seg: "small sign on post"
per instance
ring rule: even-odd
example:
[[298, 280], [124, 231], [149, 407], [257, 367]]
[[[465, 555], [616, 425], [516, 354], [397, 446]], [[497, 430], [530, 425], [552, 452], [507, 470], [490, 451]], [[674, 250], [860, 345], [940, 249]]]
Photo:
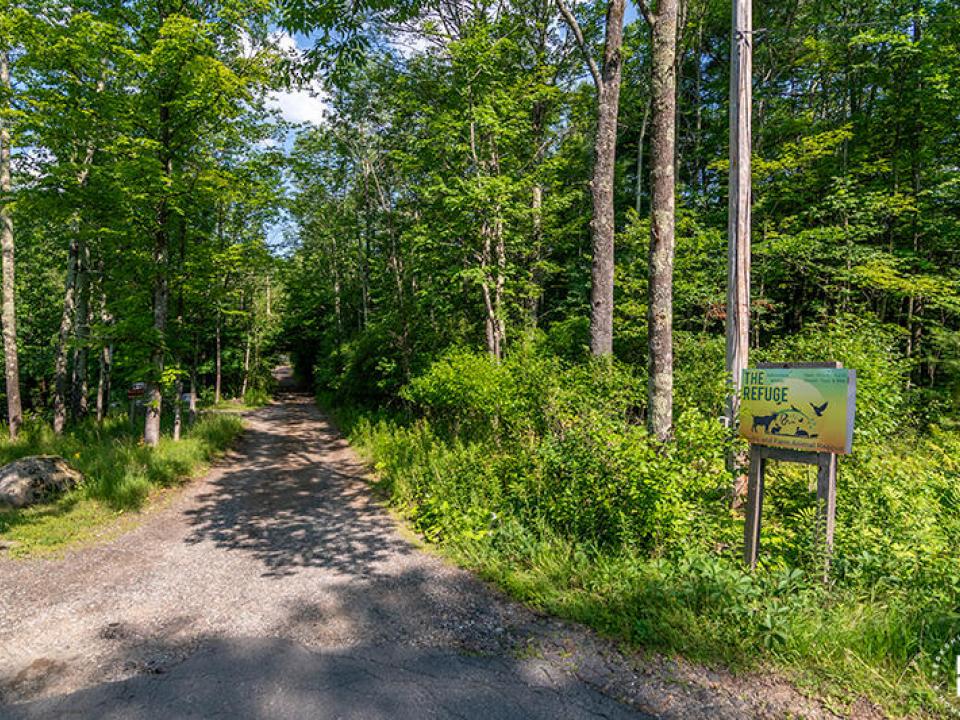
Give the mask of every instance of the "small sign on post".
[[810, 464], [818, 467], [817, 495], [819, 508], [817, 533], [824, 545], [824, 580], [828, 575], [835, 528], [837, 455], [851, 453], [855, 413], [856, 371], [842, 368], [838, 362], [825, 363], [760, 363], [757, 368], [743, 370], [740, 405], [739, 434], [750, 442], [750, 462], [745, 529], [744, 562], [753, 569], [758, 559], [766, 461], [773, 460]]

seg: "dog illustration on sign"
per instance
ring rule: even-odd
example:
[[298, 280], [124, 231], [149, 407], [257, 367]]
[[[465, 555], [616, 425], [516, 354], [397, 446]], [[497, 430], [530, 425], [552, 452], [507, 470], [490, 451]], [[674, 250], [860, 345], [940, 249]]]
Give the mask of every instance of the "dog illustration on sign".
[[770, 415], [760, 416], [753, 416], [752, 431], [756, 432], [759, 427], [763, 427], [765, 433], [770, 433], [770, 424], [775, 421], [780, 412], [776, 412]]
[[815, 412], [814, 418], [793, 405], [789, 409], [775, 412], [769, 415], [752, 416], [752, 431], [756, 432], [758, 428], [763, 428], [764, 433], [774, 435], [817, 438], [815, 417], [821, 416], [825, 410], [827, 402], [820, 406], [811, 406]]

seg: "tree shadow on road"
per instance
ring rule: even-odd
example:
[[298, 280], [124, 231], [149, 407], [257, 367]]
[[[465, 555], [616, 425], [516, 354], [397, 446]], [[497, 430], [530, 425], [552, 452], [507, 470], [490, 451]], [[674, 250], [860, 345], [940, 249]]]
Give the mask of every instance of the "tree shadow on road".
[[236, 469], [225, 468], [212, 483], [210, 490], [197, 497], [198, 505], [186, 511], [193, 528], [188, 543], [214, 542], [218, 547], [250, 553], [264, 563], [267, 576], [282, 577], [307, 567], [319, 567], [351, 575], [376, 574], [379, 564], [395, 555], [410, 553], [412, 546], [397, 536], [391, 518], [369, 498], [369, 488], [362, 479], [365, 470], [347, 450], [347, 443], [328, 425], [322, 424], [307, 398], [266, 407], [258, 413], [268, 427], [277, 427], [277, 433], [254, 428], [246, 431], [236, 454]]
[[[275, 718], [350, 718], [379, 719], [462, 718], [490, 720], [524, 718], [549, 720], [645, 717], [582, 682], [572, 672], [528, 649], [524, 627], [513, 640], [495, 632], [495, 623], [509, 618], [473, 616], [472, 601], [500, 612], [479, 587], [465, 586], [454, 575], [443, 579], [410, 570], [397, 579], [396, 593], [375, 592], [370, 582], [335, 585], [326, 604], [307, 604], [291, 609], [282, 627], [264, 637], [183, 636], [165, 633], [145, 637], [138, 629], [115, 623], [101, 628], [101, 636], [116, 642], [114, 654], [104, 664], [104, 676], [128, 675], [124, 680], [99, 683], [78, 691], [0, 708], [0, 717], [11, 720], [70, 717], [82, 719], [227, 718], [234, 720], [263, 720]], [[335, 619], [350, 626], [363, 640], [346, 646], [311, 648], [309, 638]], [[470, 643], [473, 635], [494, 633], [497, 639], [483, 649]], [[374, 632], [384, 623], [400, 625], [400, 631]], [[460, 601], [437, 604], [439, 594], [458, 596]], [[431, 624], [450, 634], [440, 636], [422, 631]], [[423, 611], [414, 618], [405, 611], [418, 606]]]

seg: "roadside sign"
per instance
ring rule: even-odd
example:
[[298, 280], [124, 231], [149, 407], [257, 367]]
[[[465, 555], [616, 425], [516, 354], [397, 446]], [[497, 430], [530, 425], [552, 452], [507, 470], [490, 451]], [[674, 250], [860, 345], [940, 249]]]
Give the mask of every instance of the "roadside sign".
[[146, 382], [134, 382], [131, 386], [127, 394], [129, 399], [131, 399], [144, 396], [146, 392]]
[[828, 581], [834, 539], [837, 495], [837, 455], [851, 452], [855, 411], [856, 371], [842, 368], [838, 362], [803, 362], [799, 363], [760, 363], [757, 368], [743, 370], [739, 425], [739, 434], [751, 442], [744, 535], [744, 562], [751, 568], [756, 567], [759, 551], [766, 464], [770, 461], [784, 461], [817, 466], [818, 541], [823, 551], [823, 580]]
[[785, 366], [743, 370], [740, 406], [739, 434], [753, 444], [816, 453], [850, 454], [852, 445], [856, 392], [856, 370], [835, 367]]

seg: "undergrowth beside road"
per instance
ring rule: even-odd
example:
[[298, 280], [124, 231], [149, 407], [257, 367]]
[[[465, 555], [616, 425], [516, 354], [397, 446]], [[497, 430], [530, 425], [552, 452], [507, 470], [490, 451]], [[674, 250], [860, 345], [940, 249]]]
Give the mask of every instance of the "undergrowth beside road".
[[45, 454], [61, 455], [85, 477], [82, 485], [52, 501], [21, 509], [0, 509], [0, 542], [9, 546], [9, 553], [19, 556], [59, 549], [68, 544], [93, 537], [121, 513], [142, 508], [153, 490], [172, 486], [203, 471], [211, 460], [228, 448], [243, 429], [243, 419], [229, 414], [203, 415], [178, 443], [165, 435], [154, 450], [141, 443], [139, 433], [132, 430], [125, 417], [111, 418], [102, 425], [90, 422], [78, 426], [60, 438], [46, 425], [26, 426], [16, 442], [0, 441], [0, 465], [28, 455]]
[[[689, 659], [739, 669], [778, 667], [799, 683], [844, 703], [865, 696], [893, 714], [945, 714], [953, 674], [938, 673], [934, 662], [940, 648], [960, 630], [960, 580], [955, 559], [960, 542], [960, 432], [928, 425], [921, 433], [896, 412], [897, 365], [879, 348], [867, 353], [862, 337], [848, 340], [860, 357], [845, 358], [842, 332], [837, 342], [823, 350], [859, 369], [860, 409], [855, 455], [840, 460], [837, 546], [829, 586], [820, 581], [822, 563], [813, 532], [816, 514], [811, 471], [801, 466], [775, 465], [769, 471], [761, 567], [752, 575], [742, 568], [743, 513], [731, 509], [723, 458], [727, 440], [717, 421], [700, 413], [695, 402], [681, 403], [674, 441], [663, 448], [652, 440], [637, 417], [633, 398], [642, 397], [642, 380], [622, 365], [568, 363], [534, 348], [516, 352], [498, 365], [482, 354], [456, 350], [445, 355], [401, 391], [409, 410], [391, 412], [342, 407], [334, 411], [342, 429], [376, 469], [378, 484], [426, 538], [516, 596], [553, 614], [583, 622], [634, 647], [681, 654]], [[689, 382], [690, 392], [710, 392], [714, 384]]]

